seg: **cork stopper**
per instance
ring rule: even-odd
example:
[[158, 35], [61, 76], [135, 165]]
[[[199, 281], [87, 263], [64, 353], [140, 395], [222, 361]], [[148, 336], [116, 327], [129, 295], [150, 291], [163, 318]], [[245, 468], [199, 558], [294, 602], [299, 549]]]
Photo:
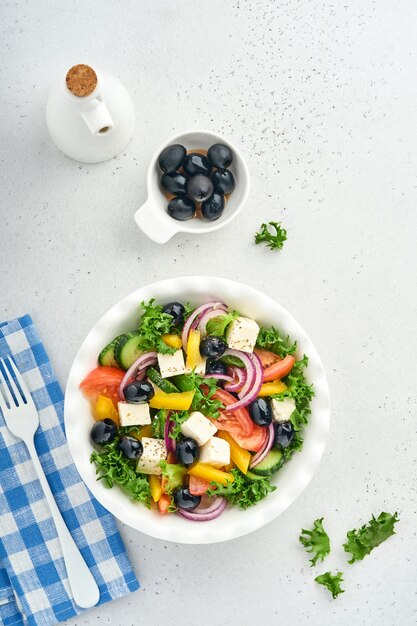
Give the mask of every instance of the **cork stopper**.
[[90, 95], [95, 89], [97, 85], [97, 76], [94, 70], [90, 66], [83, 64], [74, 65], [67, 73], [66, 78], [66, 84], [69, 91], [74, 95], [78, 97], [85, 97]]

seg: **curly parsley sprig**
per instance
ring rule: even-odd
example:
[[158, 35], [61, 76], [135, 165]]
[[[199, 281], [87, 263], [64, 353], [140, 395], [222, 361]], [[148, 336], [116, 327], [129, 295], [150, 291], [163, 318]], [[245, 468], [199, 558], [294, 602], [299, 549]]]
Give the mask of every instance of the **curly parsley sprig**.
[[287, 239], [287, 233], [286, 229], [281, 226], [281, 222], [270, 221], [267, 223], [262, 223], [260, 231], [255, 234], [255, 244], [266, 243], [268, 247], [272, 250], [278, 250], [283, 248], [283, 244]]

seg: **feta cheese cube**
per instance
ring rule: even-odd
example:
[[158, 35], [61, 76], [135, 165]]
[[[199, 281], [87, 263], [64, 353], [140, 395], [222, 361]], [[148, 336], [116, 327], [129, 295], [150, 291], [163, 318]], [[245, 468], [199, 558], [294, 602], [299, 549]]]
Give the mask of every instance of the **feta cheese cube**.
[[230, 446], [228, 442], [218, 437], [211, 437], [200, 449], [200, 455], [199, 462], [205, 463], [214, 467], [219, 468], [229, 464], [230, 462]]
[[125, 402], [118, 402], [118, 410], [121, 426], [125, 426], [144, 425], [151, 424], [151, 420], [149, 406], [147, 403], [139, 404], [133, 404]]
[[162, 379], [163, 378], [179, 375], [185, 373], [185, 365], [183, 351], [180, 349], [173, 354], [157, 354], [158, 363], [160, 370]]
[[230, 325], [227, 335], [227, 343], [230, 348], [249, 353], [252, 353], [254, 349], [259, 331], [259, 327], [255, 320], [244, 317], [237, 317]]
[[159, 464], [161, 460], [165, 460], [167, 456], [167, 452], [164, 441], [161, 439], [157, 439], [146, 437], [142, 438], [143, 451], [142, 455], [137, 464], [137, 471], [146, 474], [161, 475], [162, 470]]
[[195, 411], [190, 414], [188, 419], [182, 424], [181, 429], [182, 434], [187, 437], [190, 437], [196, 440], [199, 446], [203, 446], [218, 430], [201, 412]]
[[286, 398], [282, 401], [275, 399], [271, 399], [271, 406], [273, 414], [273, 421], [277, 423], [289, 421], [292, 414], [296, 408], [295, 400], [292, 398]]
[[[206, 370], [206, 364], [207, 358], [201, 356], [201, 357], [195, 368], [194, 367], [194, 372], [199, 375], [204, 375]], [[189, 367], [186, 367], [185, 372], [186, 373], [192, 373], [193, 369]]]

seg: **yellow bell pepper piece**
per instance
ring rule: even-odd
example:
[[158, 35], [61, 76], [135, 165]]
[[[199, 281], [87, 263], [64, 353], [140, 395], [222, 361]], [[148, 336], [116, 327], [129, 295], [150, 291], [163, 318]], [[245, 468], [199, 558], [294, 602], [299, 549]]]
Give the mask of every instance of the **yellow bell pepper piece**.
[[111, 399], [104, 396], [99, 396], [96, 403], [95, 410], [95, 416], [96, 420], [103, 420], [107, 418], [110, 418], [114, 420], [118, 423], [119, 421], [119, 416], [117, 411]]
[[150, 475], [149, 478], [150, 489], [152, 498], [156, 504], [162, 495], [163, 491], [162, 486], [162, 482], [160, 477], [156, 475]]
[[229, 472], [237, 466], [235, 464], [232, 459], [229, 464], [223, 467], [226, 472]]
[[276, 380], [276, 381], [264, 383], [261, 387], [258, 396], [261, 397], [269, 396], [274, 394], [278, 394], [284, 392], [288, 387], [280, 380]]
[[200, 349], [199, 351], [200, 343], [200, 331], [196, 330], [191, 330], [189, 334], [187, 345], [187, 349], [186, 368], [194, 369], [201, 360]]
[[149, 406], [152, 408], [160, 409], [183, 410], [187, 410], [190, 408], [195, 392], [194, 390], [186, 392], [172, 393], [167, 394], [155, 386], [155, 395], [150, 399]]
[[165, 334], [161, 336], [162, 341], [167, 345], [172, 348], [176, 349], [180, 349], [182, 346], [182, 342], [180, 337], [176, 335], [170, 334]]
[[217, 436], [228, 442], [230, 446], [231, 461], [237, 466], [242, 473], [246, 474], [248, 470], [251, 457], [250, 452], [240, 447], [237, 443], [231, 436], [228, 432], [224, 431], [220, 431]]
[[152, 427], [149, 423], [149, 425], [145, 425], [140, 427], [140, 429], [137, 439], [141, 440], [144, 437], [152, 437]]
[[234, 477], [231, 473], [224, 472], [204, 463], [197, 463], [189, 469], [188, 473], [193, 476], [200, 478], [208, 482], [216, 482], [223, 485], [227, 485], [229, 482], [234, 482]]

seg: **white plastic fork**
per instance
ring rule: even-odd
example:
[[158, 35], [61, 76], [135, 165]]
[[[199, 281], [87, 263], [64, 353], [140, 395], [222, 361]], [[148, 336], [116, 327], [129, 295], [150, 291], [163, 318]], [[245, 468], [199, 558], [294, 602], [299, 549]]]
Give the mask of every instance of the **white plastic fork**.
[[[39, 417], [34, 402], [24, 381], [16, 366], [11, 358], [6, 357], [0, 361], [4, 374], [0, 366], [0, 379], [3, 389], [3, 395], [0, 391], [0, 406], [7, 427], [14, 436], [22, 440], [27, 447], [52, 515], [60, 542], [69, 583], [75, 603], [82, 608], [89, 608], [96, 605], [99, 599], [99, 588], [71, 535], [58, 508], [38, 457], [34, 442], [34, 436], [39, 426]], [[12, 378], [12, 371], [20, 387], [20, 391]]]

